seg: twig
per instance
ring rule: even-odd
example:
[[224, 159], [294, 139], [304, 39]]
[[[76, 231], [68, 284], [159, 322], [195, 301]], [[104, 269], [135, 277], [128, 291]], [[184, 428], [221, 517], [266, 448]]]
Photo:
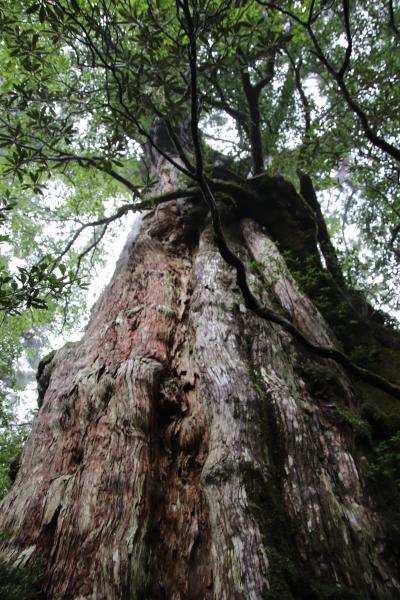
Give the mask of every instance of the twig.
[[74, 234], [62, 252], [56, 257], [54, 267], [56, 267], [58, 263], [67, 253], [85, 229], [92, 227], [104, 226], [108, 227], [112, 222], [117, 220], [126, 214], [131, 211], [135, 212], [139, 212], [155, 205], [175, 199], [192, 197], [195, 191], [196, 190], [190, 189], [184, 190], [178, 190], [157, 196], [150, 197], [142, 201], [141, 203], [137, 202], [123, 205], [111, 216], [100, 219], [83, 224]]

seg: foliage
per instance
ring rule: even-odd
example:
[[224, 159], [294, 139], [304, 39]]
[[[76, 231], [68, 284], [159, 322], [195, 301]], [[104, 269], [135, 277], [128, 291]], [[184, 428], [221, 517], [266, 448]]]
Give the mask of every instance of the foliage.
[[40, 588], [40, 582], [42, 575], [42, 567], [38, 564], [27, 567], [11, 567], [1, 562], [0, 567], [0, 592], [2, 600], [19, 600], [23, 598], [25, 600], [38, 600], [44, 596]]
[[4, 497], [9, 490], [13, 482], [11, 476], [15, 475], [18, 468], [18, 462], [27, 436], [28, 428], [23, 426], [11, 427], [9, 426], [0, 430], [0, 499]]
[[[25, 425], [18, 423], [17, 415], [18, 401], [18, 392], [21, 388], [18, 370], [18, 359], [23, 354], [27, 355], [25, 360], [36, 361], [38, 337], [33, 329], [31, 321], [26, 314], [24, 315], [10, 317], [3, 322], [0, 339], [0, 499], [6, 494], [11, 484], [10, 472], [16, 464], [29, 430], [29, 423]], [[48, 324], [45, 319], [51, 316], [51, 311], [40, 313], [36, 327], [36, 333], [40, 331], [40, 344], [46, 344], [46, 328]]]
[[346, 424], [351, 427], [355, 434], [356, 441], [366, 441], [370, 446], [371, 442], [371, 432], [368, 424], [365, 420], [352, 410], [345, 406], [338, 404], [335, 408], [335, 417], [338, 423]]
[[374, 450], [374, 456], [370, 466], [370, 471], [373, 476], [379, 476], [389, 478], [395, 482], [400, 491], [400, 429], [398, 432], [388, 439], [379, 443]]

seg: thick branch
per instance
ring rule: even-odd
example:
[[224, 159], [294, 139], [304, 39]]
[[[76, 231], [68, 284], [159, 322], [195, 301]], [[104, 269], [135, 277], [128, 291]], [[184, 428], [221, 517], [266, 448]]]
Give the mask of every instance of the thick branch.
[[315, 215], [317, 223], [317, 237], [320, 248], [325, 260], [327, 268], [333, 277], [340, 286], [344, 287], [345, 284], [343, 275], [335, 249], [331, 241], [330, 237], [312, 181], [311, 177], [307, 174], [299, 172], [300, 184], [300, 190], [301, 194]]
[[343, 8], [346, 38], [347, 40], [347, 46], [345, 51], [345, 55], [342, 66], [338, 74], [338, 76], [342, 79], [349, 66], [352, 49], [352, 38], [350, 26], [350, 13], [349, 0], [343, 0], [342, 4]]
[[398, 37], [400, 37], [400, 32], [398, 28], [397, 27], [395, 20], [393, 2], [392, 0], [389, 0], [388, 4], [389, 12], [389, 26]]
[[254, 175], [260, 175], [264, 170], [264, 162], [260, 124], [259, 98], [260, 92], [262, 88], [256, 89], [251, 83], [247, 67], [242, 64], [240, 71], [242, 84], [248, 106], [249, 114], [249, 125], [248, 130], [250, 141]]
[[216, 79], [206, 75], [206, 78], [217, 92], [219, 96], [220, 100], [216, 100], [209, 97], [207, 93], [203, 94], [201, 101], [211, 106], [224, 111], [233, 118], [237, 121], [238, 126], [246, 128], [247, 114], [243, 111], [234, 108], [230, 106], [228, 101], [225, 96], [221, 87]]
[[288, 57], [292, 67], [295, 77], [295, 81], [297, 90], [299, 94], [301, 103], [303, 108], [304, 119], [305, 123], [304, 132], [304, 140], [301, 146], [299, 160], [300, 168], [302, 168], [303, 156], [307, 147], [310, 143], [311, 121], [311, 110], [310, 103], [304, 90], [302, 83], [300, 71], [301, 67], [301, 61], [297, 66], [294, 60], [289, 51], [285, 51]]

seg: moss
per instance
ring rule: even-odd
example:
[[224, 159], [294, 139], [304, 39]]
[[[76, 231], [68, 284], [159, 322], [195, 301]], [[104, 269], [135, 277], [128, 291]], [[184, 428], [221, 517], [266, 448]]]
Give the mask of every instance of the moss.
[[396, 379], [398, 375], [397, 368], [388, 373], [388, 366], [393, 361], [398, 364], [399, 352], [391, 358], [389, 346], [400, 348], [400, 334], [389, 327], [382, 325], [382, 317], [368, 303], [362, 292], [339, 285], [329, 272], [316, 263], [314, 257], [308, 257], [304, 263], [294, 252], [290, 251], [285, 254], [285, 259], [288, 267], [300, 288], [312, 301], [327, 321], [337, 338], [338, 343], [353, 362], [375, 371], [379, 371], [386, 377]]
[[370, 467], [372, 474], [376, 474], [391, 479], [399, 490], [400, 492], [400, 430], [387, 440], [380, 442], [374, 449], [373, 459]]
[[321, 581], [316, 583], [315, 590], [318, 600], [364, 600], [365, 596], [362, 594], [350, 589], [346, 587], [335, 585], [330, 585]]
[[388, 561], [400, 560], [400, 466], [399, 452], [400, 406], [398, 401], [383, 392], [365, 384], [358, 384], [358, 392], [364, 399], [360, 412], [362, 417], [368, 422], [371, 430], [373, 443], [367, 454], [369, 465], [367, 481], [367, 489], [373, 500], [376, 508], [383, 521], [385, 532], [385, 545], [384, 552]]
[[269, 578], [270, 582], [270, 588], [263, 593], [263, 600], [320, 600], [321, 597], [317, 594], [312, 582], [312, 576], [299, 566], [293, 559], [283, 555], [271, 547], [266, 547], [266, 549], [270, 564]]
[[[274, 256], [270, 256], [265, 258], [264, 262], [256, 260], [250, 261], [247, 266], [254, 276], [255, 282], [251, 285], [259, 298], [263, 298], [263, 294], [268, 295], [268, 301], [276, 311], [281, 313], [290, 320], [291, 318], [289, 311], [283, 306], [278, 294], [275, 292], [275, 287], [282, 273], [282, 262]], [[264, 275], [266, 270], [268, 272], [268, 276]]]
[[286, 512], [282, 496], [282, 484], [283, 462], [284, 453], [277, 421], [272, 404], [259, 382], [255, 382], [254, 386], [259, 396], [261, 404], [261, 416], [263, 423], [262, 430], [265, 434], [264, 441], [265, 468], [267, 473], [268, 482], [265, 486], [265, 478], [256, 477], [254, 472], [248, 474], [246, 485], [249, 495], [253, 500], [253, 504], [257, 509], [257, 517], [262, 514], [262, 533], [264, 546], [270, 566], [268, 579], [271, 587], [264, 591], [263, 598], [267, 600], [317, 600], [321, 598], [315, 590], [314, 578], [297, 552], [294, 540], [294, 531], [295, 525], [290, 519]]
[[300, 369], [300, 373], [306, 385], [310, 395], [318, 399], [321, 398], [325, 400], [329, 400], [334, 401], [343, 399], [346, 394], [338, 374], [330, 368], [315, 361], [310, 360], [303, 363]]
[[400, 428], [400, 412], [398, 406], [388, 406], [386, 412], [383, 404], [379, 402], [375, 403], [370, 399], [361, 406], [361, 415], [364, 420], [369, 423], [373, 435], [378, 441], [393, 436]]
[[97, 386], [97, 403], [96, 401], [98, 411], [104, 411], [111, 399], [114, 393], [115, 383], [114, 379], [111, 376], [107, 375], [102, 377]]
[[42, 584], [44, 569], [43, 565], [39, 561], [28, 567], [12, 567], [3, 562], [0, 562], [0, 596], [2, 600], [41, 600], [45, 598], [42, 588]]
[[[268, 577], [270, 588], [264, 591], [263, 600], [363, 600], [365, 595], [350, 588], [337, 585], [333, 577], [317, 578], [299, 554], [295, 538], [296, 523], [291, 520], [286, 511], [282, 495], [282, 480], [284, 451], [278, 424], [273, 405], [263, 388], [263, 383], [255, 382], [255, 388], [260, 398], [263, 424], [265, 452], [265, 467], [268, 474], [268, 484], [261, 478], [255, 478], [254, 473], [250, 474], [246, 486], [254, 504], [257, 508], [257, 515], [262, 514], [262, 532], [264, 545], [270, 566]], [[343, 401], [344, 390], [339, 377], [331, 369], [313, 361], [309, 361], [304, 365], [308, 384], [316, 395], [320, 395], [325, 398], [330, 394], [333, 399]], [[336, 418], [347, 424], [355, 431], [356, 435], [369, 435], [369, 425], [356, 413], [339, 403], [336, 413]], [[397, 528], [393, 533], [393, 540], [396, 540]], [[332, 547], [337, 543], [332, 539]]]
[[[385, 530], [385, 539], [384, 554], [389, 562], [400, 561], [400, 488], [392, 473], [385, 472], [385, 468], [381, 469], [378, 465], [374, 464], [374, 458], [372, 454], [371, 464], [368, 481], [368, 490], [373, 498], [377, 510], [382, 517]], [[397, 462], [397, 472], [399, 467]]]
[[[314, 399], [333, 404], [334, 410], [328, 405], [327, 415], [338, 423], [348, 426], [354, 433], [356, 444], [356, 455], [361, 453], [372, 465], [366, 491], [372, 497], [377, 511], [383, 518], [385, 525], [385, 539], [388, 564], [400, 558], [400, 500], [398, 467], [400, 455], [393, 447], [397, 442], [393, 441], [396, 433], [400, 428], [400, 405], [397, 399], [361, 381], [353, 378], [353, 384], [357, 392], [354, 409], [345, 405], [344, 400], [347, 395], [334, 371], [314, 360], [302, 365], [299, 373], [305, 383], [310, 394]], [[339, 284], [311, 255], [305, 258], [289, 245], [285, 257], [287, 265], [302, 291], [306, 293], [325, 318], [337, 339], [337, 347], [343, 350], [353, 362], [395, 382], [399, 382], [400, 332], [392, 327], [386, 316], [376, 311], [368, 303], [363, 293]], [[314, 579], [318, 599], [358, 598], [356, 592], [318, 584]], [[286, 248], [280, 243], [281, 250]]]
[[135, 551], [131, 558], [130, 573], [130, 592], [129, 597], [136, 598], [140, 598], [144, 600], [151, 600], [151, 593], [150, 588], [152, 577], [149, 566], [150, 560], [150, 552], [146, 543], [143, 539], [135, 545]]
[[348, 425], [354, 432], [356, 441], [368, 442], [368, 444], [372, 444], [371, 435], [371, 430], [368, 423], [359, 415], [353, 411], [340, 404], [336, 405], [334, 415], [335, 420], [339, 423]]
[[[290, 544], [293, 537], [290, 520], [284, 510], [284, 504], [282, 498], [282, 484], [280, 477], [283, 467], [283, 449], [280, 443], [280, 435], [272, 404], [265, 391], [263, 381], [259, 381], [253, 373], [254, 387], [259, 398], [262, 423], [261, 429], [264, 433], [264, 444], [265, 472], [264, 477], [255, 477], [256, 473], [248, 473], [246, 480], [246, 487], [253, 506], [257, 508], [257, 519], [262, 515], [262, 532], [263, 542], [270, 566], [268, 579], [270, 584], [270, 589], [264, 591], [263, 598], [270, 600], [278, 599], [287, 600], [294, 600], [299, 596], [293, 595], [290, 585], [288, 573], [297, 571], [293, 560], [293, 552], [294, 544]], [[265, 486], [265, 477], [269, 481]]]
[[174, 376], [165, 377], [160, 386], [157, 408], [158, 416], [161, 425], [170, 422], [170, 419], [177, 415], [181, 414], [185, 407], [182, 388], [181, 390], [178, 380]]

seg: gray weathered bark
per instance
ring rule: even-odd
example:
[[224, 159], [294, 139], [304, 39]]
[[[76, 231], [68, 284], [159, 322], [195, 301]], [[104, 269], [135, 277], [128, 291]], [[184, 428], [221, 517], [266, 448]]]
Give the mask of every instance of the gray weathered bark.
[[[41, 559], [45, 562], [44, 590], [46, 599], [102, 600], [152, 598], [183, 599], [340, 598], [352, 590], [363, 598], [395, 598], [400, 586], [385, 556], [384, 528], [366, 490], [364, 458], [355, 451], [352, 429], [332, 418], [337, 403], [352, 408], [357, 404], [352, 385], [344, 371], [332, 362], [309, 358], [280, 327], [261, 320], [246, 310], [232, 270], [223, 261], [214, 244], [212, 229], [202, 209], [171, 201], [143, 217], [138, 236], [125, 249], [110, 284], [94, 308], [83, 340], [60, 349], [41, 372], [47, 386], [14, 486], [1, 505], [0, 528], [6, 532], [0, 546], [3, 560], [20, 567]], [[273, 242], [254, 220], [226, 221], [228, 242], [249, 266], [257, 260], [257, 273], [251, 275], [253, 290], [265, 301], [290, 314], [294, 322], [312, 341], [326, 345], [335, 343], [330, 329], [308, 298], [302, 295]], [[316, 398], [307, 379], [314, 368], [325, 374], [330, 393]]]

